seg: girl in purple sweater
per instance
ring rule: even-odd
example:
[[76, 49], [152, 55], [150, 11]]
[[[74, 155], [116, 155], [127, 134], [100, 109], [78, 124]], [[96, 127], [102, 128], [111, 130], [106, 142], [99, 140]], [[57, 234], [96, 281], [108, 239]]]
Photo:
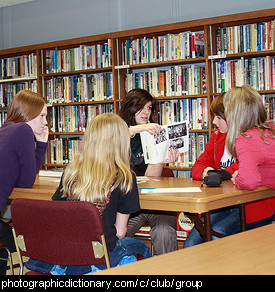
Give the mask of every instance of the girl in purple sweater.
[[[34, 181], [43, 161], [47, 147], [48, 135], [48, 130], [46, 117], [47, 115], [47, 108], [45, 100], [39, 95], [29, 90], [22, 90], [13, 99], [9, 107], [6, 120], [4, 124], [0, 129], [0, 212], [6, 204], [8, 198], [14, 187], [29, 188], [33, 186]], [[13, 252], [15, 248], [12, 236], [11, 227], [0, 219], [0, 240]], [[0, 261], [0, 275], [5, 275], [6, 271], [6, 261]], [[5, 255], [6, 251], [0, 249], [0, 257]]]

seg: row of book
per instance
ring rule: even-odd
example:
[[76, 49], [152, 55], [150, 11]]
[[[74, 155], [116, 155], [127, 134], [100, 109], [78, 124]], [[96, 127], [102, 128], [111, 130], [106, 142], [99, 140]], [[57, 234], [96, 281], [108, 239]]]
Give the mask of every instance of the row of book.
[[36, 77], [37, 75], [37, 57], [36, 53], [31, 53], [31, 54], [0, 59], [0, 80], [5, 79], [17, 78]]
[[109, 39], [108, 42], [102, 44], [90, 45], [80, 45], [79, 47], [59, 50], [46, 50], [46, 73], [48, 74], [53, 73], [74, 71], [81, 70], [93, 69], [111, 67], [112, 65], [112, 51], [111, 42]]
[[[81, 145], [81, 137], [63, 137], [61, 138], [55, 138], [49, 141], [49, 145], [47, 159], [47, 163], [56, 164], [66, 164], [71, 163], [75, 156], [79, 152]], [[172, 167], [191, 167], [199, 156], [204, 152], [205, 146], [209, 139], [208, 135], [204, 134], [194, 133], [189, 133], [189, 151], [181, 154], [176, 162], [168, 164]]]
[[193, 64], [189, 66], [173, 66], [169, 68], [165, 69], [154, 68], [146, 70], [139, 71], [126, 74], [125, 79], [125, 88], [127, 92], [134, 88], [141, 88], [146, 90], [154, 96], [156, 97], [173, 96], [191, 95], [206, 94], [207, 89], [206, 86], [206, 71], [205, 66], [195, 65]]
[[102, 113], [110, 112], [114, 112], [114, 108], [113, 103], [108, 103], [104, 104], [95, 105], [67, 106], [53, 106], [50, 113], [50, 127], [52, 132], [66, 133], [67, 132], [84, 132], [88, 124], [92, 119], [94, 117]]
[[223, 60], [215, 63], [216, 85], [216, 92], [226, 92], [227, 90], [236, 86], [241, 86], [245, 84], [248, 84], [252, 86], [257, 90], [270, 90], [275, 89], [275, 57], [267, 56], [266, 57], [252, 58], [243, 58], [236, 60], [229, 60], [225, 61]]
[[188, 31], [175, 34], [168, 34], [161, 36], [155, 37], [146, 37], [135, 39], [129, 39], [122, 43], [122, 64], [125, 65], [142, 64], [147, 63], [167, 61], [174, 60], [179, 60], [189, 58], [204, 57], [205, 51], [204, 31], [195, 32]]
[[114, 96], [113, 91], [112, 71], [107, 73], [89, 74], [85, 74], [70, 76], [54, 77], [46, 81], [46, 86], [47, 100], [49, 104], [55, 103], [72, 102], [102, 101], [103, 100], [113, 100]]
[[208, 121], [207, 98], [199, 98], [193, 99], [182, 99], [178, 100], [162, 101], [158, 102], [158, 120], [159, 124], [164, 125], [173, 123], [177, 122], [181, 122], [186, 120], [189, 121], [189, 129], [209, 129]]
[[268, 120], [274, 121], [275, 119], [275, 95], [263, 95], [263, 102], [264, 102], [267, 113], [267, 116]]
[[9, 106], [13, 97], [20, 91], [26, 89], [33, 90], [31, 91], [37, 92], [37, 80], [34, 80], [30, 81], [26, 81], [18, 83], [0, 83], [0, 107], [5, 107]]
[[274, 20], [271, 21], [244, 25], [228, 27], [221, 27], [217, 29], [217, 54], [230, 54], [237, 53], [250, 52], [270, 50], [274, 50]]
[[47, 163], [54, 164], [67, 164], [72, 162], [75, 156], [79, 151], [81, 146], [82, 138], [80, 137], [68, 137], [66, 138], [55, 138], [51, 140], [49, 140], [49, 144], [47, 152]]
[[204, 152], [206, 143], [209, 141], [209, 137], [207, 134], [197, 133], [189, 133], [189, 150], [186, 152], [180, 154], [178, 158], [174, 163], [170, 163], [169, 166], [172, 167], [182, 167], [180, 168], [187, 167], [192, 167], [195, 162], [202, 153]]

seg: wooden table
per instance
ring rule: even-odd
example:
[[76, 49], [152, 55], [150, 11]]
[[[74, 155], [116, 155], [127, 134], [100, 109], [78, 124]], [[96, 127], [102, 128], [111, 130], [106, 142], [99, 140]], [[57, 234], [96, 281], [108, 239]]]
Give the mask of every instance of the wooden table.
[[[253, 191], [245, 190], [240, 190], [230, 181], [224, 181], [220, 187], [211, 188], [205, 185], [201, 188], [202, 192], [165, 193], [151, 194], [140, 194], [140, 204], [142, 209], [164, 211], [173, 211], [195, 213], [204, 213], [205, 221], [205, 240], [211, 240], [211, 232], [210, 211], [225, 207], [238, 205], [242, 206], [241, 213], [243, 230], [245, 230], [245, 222], [244, 203], [255, 201], [275, 196], [275, 191], [266, 187], [261, 187]], [[51, 198], [59, 184], [59, 178], [49, 177], [38, 177], [32, 189], [15, 188], [9, 198], [11, 199], [18, 198], [27, 198], [51, 200]], [[164, 188], [187, 187], [201, 187], [201, 182], [186, 178], [160, 177], [154, 177], [143, 183], [139, 183], [139, 187], [150, 188]]]
[[15, 188], [9, 197], [9, 199], [22, 198], [36, 199], [43, 200], [51, 200], [51, 198], [58, 186], [60, 181], [60, 178], [52, 177], [41, 177], [37, 176], [34, 184], [32, 188]]
[[267, 274], [275, 274], [275, 251], [274, 247], [275, 237], [275, 224], [271, 224], [266, 226], [240, 233], [217, 240], [212, 241], [184, 249], [146, 259], [130, 264], [105, 270], [95, 275], [207, 275], [217, 275], [224, 274], [228, 275]]

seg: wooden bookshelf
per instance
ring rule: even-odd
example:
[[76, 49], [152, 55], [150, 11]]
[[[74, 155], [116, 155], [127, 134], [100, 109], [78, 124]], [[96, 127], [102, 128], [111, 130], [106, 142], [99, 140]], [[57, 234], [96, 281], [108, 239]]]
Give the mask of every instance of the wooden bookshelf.
[[[189, 128], [190, 136], [210, 136], [213, 130], [212, 117], [210, 111], [211, 101], [222, 91], [216, 87], [219, 82], [227, 82], [227, 88], [239, 83], [229, 78], [230, 66], [252, 63], [257, 65], [256, 69], [259, 73], [258, 90], [266, 102], [270, 117], [273, 119], [275, 98], [275, 64], [274, 30], [275, 8], [264, 10], [228, 15], [155, 26], [71, 39], [3, 50], [0, 51], [0, 59], [11, 58], [31, 54], [36, 54], [36, 76], [15, 76], [0, 81], [0, 86], [4, 84], [16, 84], [22, 82], [37, 82], [37, 92], [47, 98], [47, 92], [50, 82], [54, 83], [58, 78], [59, 84], [58, 90], [63, 90], [62, 82], [68, 85], [75, 76], [81, 80], [92, 75], [99, 80], [110, 76], [109, 90], [112, 94], [97, 100], [90, 98], [76, 100], [74, 94], [69, 103], [62, 95], [58, 101], [51, 96], [49, 102], [49, 118], [52, 111], [66, 110], [70, 107], [76, 108], [81, 107], [85, 108], [95, 106], [103, 108], [111, 104], [111, 111], [118, 113], [120, 104], [126, 92], [125, 78], [137, 78], [138, 74], [152, 74], [154, 85], [154, 95], [160, 105], [166, 102], [172, 104], [176, 102], [183, 106], [184, 101], [191, 103], [196, 101], [206, 103], [205, 114], [208, 123]], [[204, 85], [204, 93], [201, 89], [184, 90], [180, 87], [178, 92], [171, 93], [165, 88], [165, 94], [158, 87], [159, 79], [154, 78], [160, 76], [160, 70], [163, 77], [168, 77], [170, 71], [175, 70], [180, 73], [196, 69], [200, 72], [205, 72], [205, 78], [200, 75], [200, 85]], [[163, 57], [164, 47], [159, 45], [166, 40], [183, 40], [193, 33], [199, 33], [204, 32], [204, 56], [198, 55], [185, 55], [186, 51], [180, 51], [173, 42], [179, 53], [170, 58]], [[72, 56], [83, 49], [87, 48], [85, 59], [88, 51], [96, 48], [106, 56], [108, 62], [101, 66], [80, 66], [74, 64], [72, 68], [64, 64], [64, 55], [72, 62]], [[221, 32], [225, 35], [223, 41], [228, 41], [228, 35], [224, 32], [234, 32], [242, 31], [242, 46], [247, 49], [238, 52], [226, 50], [221, 51], [219, 36]], [[131, 62], [126, 61], [128, 55], [132, 59], [137, 52], [132, 49], [138, 43], [140, 39], [152, 46], [156, 45], [163, 50], [153, 51], [152, 55], [139, 61]], [[259, 28], [256, 37], [261, 34], [261, 41], [266, 43], [266, 38], [269, 38], [268, 45], [263, 45], [262, 49], [251, 50], [250, 44], [246, 43], [253, 27]], [[50, 134], [50, 140], [74, 138], [83, 135], [83, 131], [57, 131], [53, 129]], [[60, 66], [60, 70], [49, 70], [49, 54], [62, 58], [56, 63]], [[196, 157], [192, 158], [189, 165], [179, 163], [170, 167], [175, 170], [189, 170]], [[45, 168], [60, 167], [64, 163], [52, 163], [49, 150], [45, 164]], [[217, 69], [222, 63], [226, 63], [227, 69], [223, 76], [227, 79], [220, 81]], [[261, 79], [266, 76], [266, 68], [270, 71], [271, 77], [268, 82]], [[132, 46], [129, 55], [125, 52], [127, 45]], [[65, 95], [72, 94], [67, 92], [74, 86], [71, 82]], [[8, 108], [3, 106], [0, 110], [0, 114]], [[167, 43], [167, 52], [173, 44]], [[248, 81], [247, 73], [243, 73]], [[228, 79], [233, 84], [228, 85]], [[273, 37], [273, 43], [269, 42]], [[184, 78], [179, 74], [180, 78]]]

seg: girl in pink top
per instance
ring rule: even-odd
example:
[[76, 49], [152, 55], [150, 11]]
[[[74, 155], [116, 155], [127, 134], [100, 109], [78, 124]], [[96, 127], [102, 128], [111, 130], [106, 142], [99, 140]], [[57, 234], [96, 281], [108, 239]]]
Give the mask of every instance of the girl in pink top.
[[[232, 175], [232, 180], [238, 188], [252, 190], [262, 186], [267, 186], [275, 189], [275, 127], [274, 123], [268, 123], [266, 111], [261, 96], [254, 88], [248, 85], [243, 86], [230, 89], [224, 96], [224, 100], [225, 114], [229, 128], [227, 133], [226, 142], [228, 149], [233, 156], [239, 160], [239, 169]], [[264, 201], [269, 204], [274, 215], [275, 198], [271, 198]]]

